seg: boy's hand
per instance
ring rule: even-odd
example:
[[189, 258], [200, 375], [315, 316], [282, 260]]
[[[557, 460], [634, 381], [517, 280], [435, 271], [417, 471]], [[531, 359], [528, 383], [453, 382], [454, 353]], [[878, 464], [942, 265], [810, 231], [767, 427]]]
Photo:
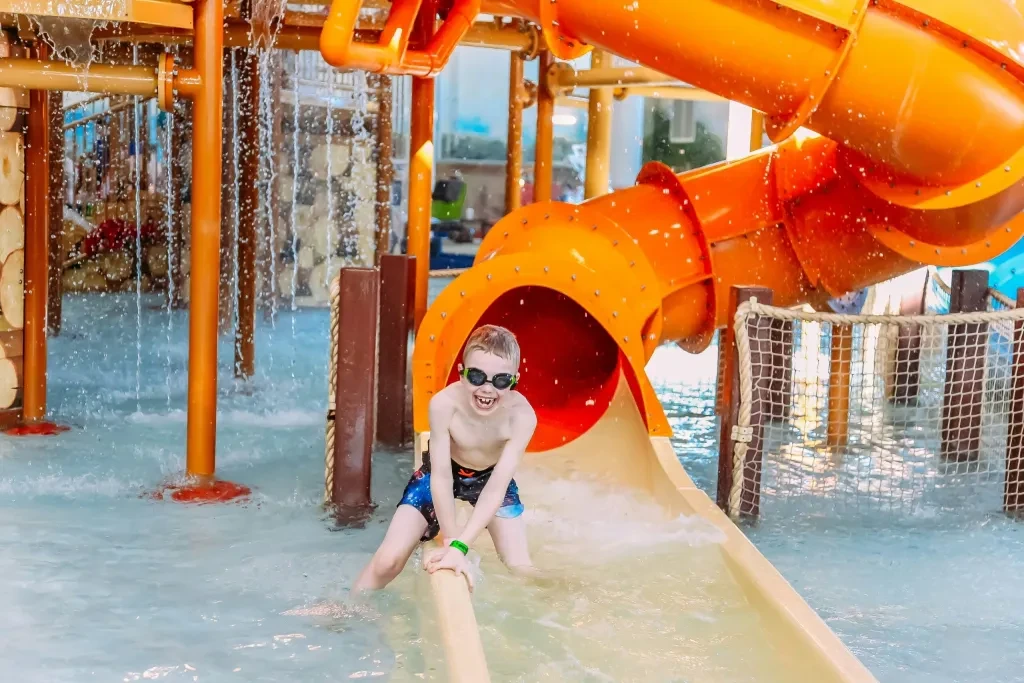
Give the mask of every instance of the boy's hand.
[[432, 574], [439, 570], [445, 569], [453, 571], [457, 575], [462, 575], [466, 580], [471, 593], [474, 588], [474, 581], [468, 559], [462, 552], [455, 548], [449, 547], [435, 550], [428, 555], [424, 562], [424, 569]]

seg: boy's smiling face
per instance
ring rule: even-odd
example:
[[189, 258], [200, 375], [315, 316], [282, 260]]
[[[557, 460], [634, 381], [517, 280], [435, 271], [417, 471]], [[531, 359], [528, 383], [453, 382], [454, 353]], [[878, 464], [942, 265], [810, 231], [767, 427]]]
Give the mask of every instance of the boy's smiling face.
[[[503, 397], [512, 389], [496, 389], [490, 381], [478, 387], [473, 385], [463, 374], [460, 380], [467, 393], [470, 405], [475, 412], [480, 415], [489, 415], [495, 412], [499, 406]], [[464, 368], [468, 369], [473, 368], [481, 371], [486, 374], [487, 379], [493, 380], [494, 376], [505, 373], [516, 377], [518, 368], [514, 367], [511, 361], [491, 353], [474, 349], [465, 357]]]

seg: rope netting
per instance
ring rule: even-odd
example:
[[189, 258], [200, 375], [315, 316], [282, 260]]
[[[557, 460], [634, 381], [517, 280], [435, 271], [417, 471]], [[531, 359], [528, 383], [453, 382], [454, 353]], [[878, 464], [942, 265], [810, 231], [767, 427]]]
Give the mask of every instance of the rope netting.
[[[727, 502], [730, 513], [738, 516], [756, 495], [762, 517], [812, 509], [816, 515], [830, 510], [922, 514], [970, 508], [986, 513], [1024, 502], [1024, 466], [1020, 446], [1024, 413], [1024, 380], [1016, 398], [1013, 391], [1015, 324], [1024, 320], [1024, 311], [988, 291], [989, 310], [976, 313], [901, 315], [838, 315], [772, 307], [750, 301], [738, 307], [735, 322], [739, 383], [739, 415], [733, 437], [732, 481]], [[926, 291], [924, 310], [942, 309], [943, 282], [935, 277]], [[1024, 348], [1020, 348], [1017, 363], [1024, 366]]]
[[330, 344], [328, 374], [328, 412], [326, 422], [325, 457], [325, 482], [324, 503], [330, 503], [334, 485], [335, 418], [336, 406], [337, 362], [337, 348], [339, 336], [340, 310], [340, 276], [334, 276], [330, 286]]

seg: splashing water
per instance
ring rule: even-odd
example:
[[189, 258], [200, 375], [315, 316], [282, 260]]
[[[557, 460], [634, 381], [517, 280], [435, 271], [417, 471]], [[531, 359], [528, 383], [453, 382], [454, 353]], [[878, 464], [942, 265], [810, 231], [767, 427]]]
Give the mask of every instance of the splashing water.
[[[64, 61], [69, 64], [82, 65], [88, 68], [96, 57], [96, 49], [92, 42], [92, 36], [95, 30], [108, 26], [110, 22], [106, 20], [40, 16], [29, 15], [29, 19], [35, 26], [37, 33], [52, 50], [53, 57]], [[93, 9], [97, 11], [97, 16], [104, 16], [112, 13], [113, 2], [94, 2]]]
[[232, 157], [233, 179], [232, 193], [233, 201], [233, 260], [234, 264], [232, 289], [233, 323], [237, 331], [240, 318], [240, 311], [237, 304], [239, 296], [240, 280], [239, 270], [240, 212], [240, 163], [241, 147], [239, 125], [239, 99], [240, 101], [238, 70], [236, 59], [237, 50], [231, 50], [230, 72], [232, 99], [231, 111], [232, 133]]
[[[141, 414], [142, 337], [142, 245], [141, 238], [142, 216], [142, 176], [144, 159], [142, 153], [142, 138], [141, 134], [143, 114], [140, 96], [133, 96], [133, 126], [132, 135], [134, 147], [134, 183], [136, 220], [135, 255], [136, 301], [136, 348], [137, 352], [136, 365], [136, 412]], [[138, 43], [134, 43], [133, 48], [133, 64], [138, 65]]]
[[[363, 156], [363, 146], [359, 143], [365, 140], [366, 136], [364, 130], [365, 114], [367, 110], [367, 93], [365, 72], [355, 72], [354, 97], [354, 104], [351, 118], [350, 159], [350, 166], [365, 163]], [[346, 206], [345, 225], [345, 251], [350, 263], [352, 254], [360, 262], [365, 262], [365, 256], [359, 248], [359, 226], [357, 222], [355, 202], [351, 202]], [[358, 187], [360, 175], [352, 174], [349, 179], [350, 189], [354, 197], [366, 196], [367, 189]]]
[[[296, 294], [299, 268], [298, 247], [298, 221], [297, 216], [299, 179], [301, 164], [301, 155], [299, 138], [300, 118], [300, 93], [298, 71], [298, 59], [295, 63], [295, 73], [293, 77], [294, 101], [292, 116], [293, 130], [292, 148], [293, 156], [291, 216], [290, 214], [291, 232], [292, 272], [290, 310], [294, 312], [297, 308], [296, 303]], [[295, 316], [291, 317], [293, 339], [295, 335]]]
[[165, 146], [166, 180], [165, 199], [167, 266], [167, 293], [165, 310], [167, 315], [166, 326], [166, 339], [167, 343], [166, 364], [167, 375], [165, 379], [167, 409], [171, 409], [171, 370], [172, 366], [171, 343], [173, 332], [173, 304], [175, 295], [174, 268], [174, 256], [172, 246], [174, 242], [174, 230], [175, 208], [172, 201], [175, 177], [174, 169], [175, 161], [178, 151], [174, 146], [173, 141], [176, 108], [166, 116]]
[[334, 229], [335, 212], [334, 201], [334, 190], [333, 153], [334, 119], [333, 113], [334, 103], [334, 76], [330, 73], [328, 81], [327, 116], [327, 215], [326, 248], [326, 259], [325, 286], [330, 287], [332, 264], [332, 243], [331, 236]]
[[265, 173], [265, 191], [264, 204], [266, 208], [265, 216], [267, 253], [267, 292], [271, 329], [276, 329], [277, 302], [276, 259], [277, 207], [274, 200], [277, 178], [275, 159], [272, 147], [275, 140], [275, 109], [273, 99], [274, 84], [272, 80], [272, 62], [275, 58], [275, 53], [271, 50], [265, 50], [260, 53], [259, 63], [260, 81], [261, 124], [264, 134], [260, 137], [264, 142], [260, 148], [262, 159], [261, 167]]

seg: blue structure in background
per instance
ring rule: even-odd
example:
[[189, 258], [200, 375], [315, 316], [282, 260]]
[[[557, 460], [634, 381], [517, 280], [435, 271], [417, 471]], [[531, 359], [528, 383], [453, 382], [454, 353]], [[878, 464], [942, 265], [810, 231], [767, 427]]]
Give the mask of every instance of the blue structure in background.
[[1015, 300], [1017, 289], [1024, 286], [1024, 240], [1021, 240], [999, 256], [985, 263], [980, 264], [976, 267], [990, 270], [990, 287]]

